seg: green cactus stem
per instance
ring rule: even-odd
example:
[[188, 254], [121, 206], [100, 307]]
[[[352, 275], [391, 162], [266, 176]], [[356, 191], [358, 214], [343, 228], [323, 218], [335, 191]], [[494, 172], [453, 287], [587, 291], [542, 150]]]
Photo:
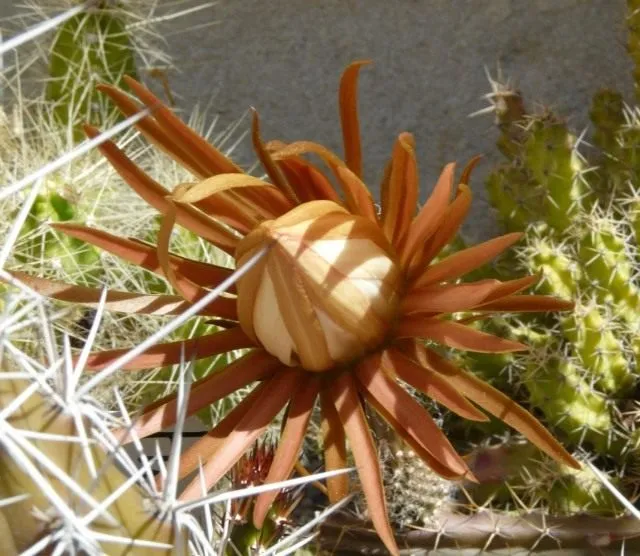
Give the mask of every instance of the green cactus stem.
[[52, 186], [48, 192], [38, 195], [20, 232], [18, 243], [19, 248], [15, 250], [16, 259], [23, 264], [30, 264], [36, 261], [51, 260], [68, 276], [77, 276], [83, 278], [86, 286], [97, 286], [99, 281], [98, 264], [100, 257], [98, 251], [93, 247], [80, 240], [56, 232], [48, 225], [53, 222], [63, 222], [77, 219], [77, 209], [70, 201], [57, 191], [62, 187]]
[[53, 113], [56, 120], [64, 126], [72, 125], [75, 141], [82, 141], [84, 135], [80, 126], [86, 121], [100, 127], [116, 118], [116, 112], [94, 88], [98, 83], [104, 82], [123, 87], [123, 75], [135, 76], [135, 56], [120, 3], [109, 0], [102, 2], [70, 19], [58, 28], [52, 48], [49, 66], [49, 78], [44, 99], [54, 104]]

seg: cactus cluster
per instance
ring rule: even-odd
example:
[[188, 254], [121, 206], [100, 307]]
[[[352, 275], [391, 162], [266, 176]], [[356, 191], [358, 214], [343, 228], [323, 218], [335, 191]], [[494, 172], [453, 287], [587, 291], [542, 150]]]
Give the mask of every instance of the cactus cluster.
[[[505, 230], [525, 232], [522, 241], [485, 276], [507, 278], [524, 270], [541, 275], [536, 292], [576, 300], [575, 312], [560, 316], [516, 318], [506, 315], [501, 321], [477, 325], [486, 330], [498, 327], [535, 348], [523, 355], [462, 356], [478, 374], [511, 391], [513, 396], [538, 412], [571, 449], [601, 463], [624, 494], [632, 498], [639, 481], [640, 440], [635, 412], [640, 372], [640, 253], [637, 246], [640, 235], [640, 184], [638, 172], [640, 133], [638, 109], [626, 106], [620, 93], [605, 88], [594, 95], [591, 108], [592, 137], [590, 145], [549, 109], [527, 110], [523, 96], [507, 83], [492, 80], [491, 99], [499, 133], [497, 144], [504, 160], [491, 170], [486, 183], [489, 200]], [[518, 491], [530, 507], [544, 507], [555, 513], [602, 512], [616, 515], [622, 507], [594, 487], [593, 476], [549, 468], [549, 462], [526, 453], [529, 447], [510, 444], [494, 462], [504, 472], [498, 486], [470, 489], [480, 501], [491, 495], [496, 503], [515, 507]], [[638, 7], [629, 1], [629, 52], [635, 61], [638, 55]], [[498, 422], [469, 433], [466, 439], [477, 442], [486, 432], [505, 434]]]
[[[603, 89], [594, 98], [591, 113], [595, 151], [589, 151], [563, 120], [548, 110], [529, 113], [519, 92], [496, 82], [493, 98], [500, 134], [498, 146], [506, 160], [491, 172], [487, 183], [490, 200], [507, 231], [526, 231], [526, 237], [516, 249], [479, 277], [509, 279], [527, 272], [540, 274], [537, 292], [577, 301], [576, 311], [561, 316], [497, 318], [490, 325], [478, 320], [477, 327], [533, 346], [526, 355], [498, 354], [456, 355], [462, 364], [536, 412], [583, 459], [594, 459], [607, 470], [614, 485], [631, 498], [640, 480], [640, 404], [636, 401], [640, 351], [640, 207], [639, 186], [640, 111], [628, 108], [618, 92]], [[0, 355], [0, 552], [13, 555], [29, 547], [58, 550], [62, 543], [89, 552], [141, 554], [163, 552], [250, 554], [275, 546], [300, 495], [278, 498], [260, 531], [250, 522], [253, 498], [234, 501], [220, 540], [210, 509], [197, 518], [177, 511], [168, 468], [158, 457], [159, 480], [153, 477], [149, 465], [137, 466], [109, 433], [110, 415], [99, 402], [121, 409], [139, 407], [184, 384], [184, 366], [161, 368], [139, 380], [132, 372], [117, 381], [117, 394], [110, 393], [115, 382], [106, 379], [95, 392], [99, 400], [75, 399], [76, 361], [49, 355], [49, 371], [43, 361], [45, 356], [11, 347]], [[512, 440], [499, 420], [468, 426], [447, 415], [443, 426], [461, 444], [472, 445], [488, 437], [503, 437], [500, 447], [478, 447], [468, 459], [482, 485], [465, 484], [454, 494], [451, 483], [434, 475], [406, 446], [388, 448], [384, 472], [391, 517], [400, 530], [399, 543], [407, 547], [447, 545], [484, 547], [513, 542], [535, 551], [549, 541], [542, 532], [538, 512], [516, 518], [497, 511], [522, 507], [573, 518], [552, 517], [548, 523], [562, 531], [564, 546], [594, 547], [639, 534], [635, 524], [600, 516], [618, 515], [622, 507], [588, 468], [575, 471], [549, 461], [535, 447]], [[103, 225], [116, 233], [154, 244], [158, 228], [151, 211], [125, 188], [113, 189], [112, 173], [90, 154], [67, 170], [47, 176], [21, 230], [10, 263], [13, 268], [43, 270], [42, 260], [56, 261], [52, 277], [84, 285], [123, 284], [119, 289], [167, 293], [167, 282], [143, 271], [127, 269], [76, 238], [56, 233], [48, 224], [70, 220]], [[3, 124], [0, 165], [3, 180], [10, 182], [21, 171], [80, 141], [79, 122], [113, 123], [115, 116], [93, 91], [98, 80], [118, 85], [123, 74], [136, 74], [136, 47], [120, 2], [98, 2], [92, 9], [69, 20], [58, 29], [50, 52], [48, 86], [36, 110], [48, 113], [47, 144]], [[64, 342], [68, 356], [70, 320], [76, 321], [79, 346], [94, 329], [93, 345], [101, 349], [138, 343], [158, 325], [158, 318], [105, 316], [103, 328], [93, 328], [93, 313], [77, 313], [53, 334]], [[233, 468], [231, 480], [236, 489], [262, 484], [273, 454], [259, 445]], [[181, 230], [172, 236], [172, 251], [191, 258], [225, 264], [216, 253], [194, 234]], [[141, 148], [136, 162], [161, 182], [178, 183], [186, 179], [177, 165]], [[629, 0], [629, 53], [640, 68], [640, 3]], [[229, 363], [226, 355], [192, 363], [188, 371], [197, 380]], [[195, 320], [174, 331], [174, 339], [204, 335], [221, 323]], [[345, 521], [328, 525], [319, 544], [331, 550], [350, 536], [343, 536]], [[198, 416], [207, 423], [215, 423], [234, 406], [235, 397], [216, 404]], [[31, 302], [17, 303], [1, 289], [0, 310], [21, 311]], [[366, 532], [350, 547], [380, 549], [378, 539]], [[21, 332], [6, 345], [26, 348], [38, 342]], [[7, 202], [10, 214], [17, 215], [26, 196], [19, 195]], [[494, 512], [460, 510], [459, 504], [491, 506]], [[136, 219], [122, 219], [119, 212], [123, 204], [136, 211]], [[450, 249], [465, 247], [459, 237]], [[62, 365], [67, 374], [50, 371]]]

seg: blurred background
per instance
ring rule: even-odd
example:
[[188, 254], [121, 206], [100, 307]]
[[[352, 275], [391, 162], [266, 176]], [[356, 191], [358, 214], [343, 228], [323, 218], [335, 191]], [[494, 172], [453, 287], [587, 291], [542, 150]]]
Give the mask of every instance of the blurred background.
[[[178, 67], [168, 73], [168, 82], [179, 109], [188, 114], [196, 104], [207, 108], [211, 119], [218, 114], [220, 126], [230, 125], [253, 106], [259, 110], [265, 139], [315, 140], [333, 149], [341, 149], [337, 110], [337, 86], [342, 69], [354, 59], [369, 58], [375, 63], [363, 71], [360, 82], [361, 120], [365, 153], [365, 177], [375, 191], [396, 135], [405, 129], [415, 134], [424, 198], [445, 163], [454, 159], [462, 163], [475, 154], [486, 153], [493, 162], [498, 155], [494, 145], [497, 134], [491, 114], [469, 118], [470, 114], [489, 105], [483, 98], [491, 89], [485, 70], [495, 77], [499, 68], [528, 98], [552, 107], [579, 131], [587, 127], [589, 100], [598, 87], [611, 86], [627, 95], [632, 91], [631, 62], [624, 52], [625, 0], [425, 0], [365, 1], [343, 0], [307, 1], [223, 0], [207, 3], [200, 0], [174, 1], [160, 2], [158, 17], [183, 12], [187, 13], [164, 24], [166, 49]], [[466, 231], [472, 241], [493, 233], [482, 182], [489, 164], [479, 167], [473, 186], [476, 196]], [[6, 37], [14, 33], [11, 16], [20, 10], [20, 2], [0, 0], [0, 12]], [[235, 157], [248, 166], [254, 160], [248, 144], [242, 144]]]

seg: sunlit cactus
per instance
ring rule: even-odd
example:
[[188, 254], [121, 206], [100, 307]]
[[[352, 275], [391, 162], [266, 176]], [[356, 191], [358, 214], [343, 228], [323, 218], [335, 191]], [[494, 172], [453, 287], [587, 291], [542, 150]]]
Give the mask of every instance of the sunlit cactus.
[[[608, 89], [597, 92], [590, 111], [595, 149], [588, 147], [563, 119], [545, 108], [530, 113], [520, 92], [509, 84], [493, 80], [491, 99], [499, 133], [497, 147], [506, 158], [491, 170], [487, 179], [488, 197], [503, 227], [511, 231], [526, 231], [524, 241], [517, 245], [512, 256], [493, 267], [494, 276], [508, 277], [523, 269], [541, 275], [536, 291], [576, 301], [575, 311], [558, 316], [506, 318], [501, 324], [511, 329], [511, 336], [535, 347], [527, 354], [487, 359], [464, 356], [477, 372], [538, 411], [574, 450], [597, 457], [609, 458], [611, 474], [622, 474], [618, 485], [630, 495], [639, 478], [633, 471], [639, 456], [636, 424], [620, 417], [636, 395], [640, 338], [640, 261], [637, 248], [640, 180], [637, 171], [640, 150], [640, 127], [636, 110], [625, 105], [621, 95]], [[602, 498], [578, 472], [552, 486], [535, 473], [535, 466], [529, 461], [530, 486], [536, 495], [528, 498], [533, 507], [545, 507], [558, 514], [600, 510], [615, 514], [621, 509]], [[512, 479], [497, 500], [511, 500], [518, 480]], [[527, 460], [517, 447], [512, 449], [513, 458]], [[630, 51], [633, 56], [637, 46], [631, 28]], [[480, 440], [471, 430], [464, 435], [473, 443]], [[497, 325], [479, 324], [486, 331]], [[629, 21], [638, 17], [634, 7]], [[488, 492], [498, 493], [494, 485]]]
[[20, 250], [16, 254], [16, 260], [23, 264], [30, 265], [37, 261], [48, 260], [56, 261], [60, 273], [68, 275], [81, 275], [87, 285], [97, 285], [99, 278], [97, 263], [101, 260], [98, 251], [78, 240], [57, 234], [50, 226], [51, 223], [73, 220], [77, 218], [77, 208], [53, 187], [52, 191], [38, 195], [32, 206], [29, 214], [20, 234]]
[[[71, 408], [59, 407], [51, 402], [51, 394], [34, 391], [32, 381], [7, 379], [0, 374], [0, 409], [9, 415], [1, 424], [3, 429], [0, 454], [0, 502], [6, 503], [1, 510], [11, 532], [10, 536], [18, 552], [40, 544], [43, 551], [60, 544], [60, 537], [66, 535], [77, 538], [68, 541], [89, 551], [98, 549], [109, 554], [173, 554], [176, 540], [181, 543], [179, 531], [168, 516], [163, 517], [149, 491], [145, 492], [138, 477], [127, 476], [99, 438], [87, 433], [93, 426], [86, 417], [73, 412]], [[16, 407], [16, 400], [23, 401]]]
[[77, 140], [82, 140], [83, 136], [80, 125], [87, 121], [99, 126], [113, 120], [116, 114], [94, 89], [100, 81], [121, 85], [123, 75], [136, 75], [135, 52], [126, 23], [126, 13], [121, 2], [113, 0], [103, 0], [67, 21], [57, 29], [55, 38], [51, 48], [49, 66], [49, 78], [46, 89], [45, 100], [53, 103], [53, 116], [65, 126], [72, 125]]

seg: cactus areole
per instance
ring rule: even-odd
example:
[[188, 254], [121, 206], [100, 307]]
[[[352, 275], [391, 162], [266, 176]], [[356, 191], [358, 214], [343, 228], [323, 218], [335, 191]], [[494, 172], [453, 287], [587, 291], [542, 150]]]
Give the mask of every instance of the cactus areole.
[[[574, 468], [579, 464], [532, 415], [494, 388], [447, 360], [434, 344], [461, 350], [502, 353], [527, 349], [522, 344], [477, 330], [471, 322], [500, 312], [569, 310], [573, 303], [541, 295], [518, 295], [537, 281], [535, 275], [511, 280], [458, 281], [463, 276], [491, 260], [522, 237], [520, 233], [507, 234], [436, 261], [442, 249], [454, 239], [471, 205], [469, 178], [475, 159], [455, 178], [455, 164], [447, 164], [426, 203], [419, 208], [418, 172], [413, 136], [403, 132], [397, 139], [381, 185], [381, 206], [378, 210], [363, 179], [356, 90], [361, 61], [348, 66], [339, 85], [339, 101], [344, 147], [344, 160], [316, 142], [262, 142], [257, 115], [253, 119], [252, 137], [255, 150], [269, 179], [251, 177], [182, 122], [142, 85], [129, 78], [127, 84], [152, 114], [136, 124], [141, 133], [188, 169], [196, 180], [167, 189], [152, 179], [110, 140], [99, 147], [125, 181], [163, 216], [156, 247], [75, 224], [55, 225], [58, 230], [102, 248], [168, 279], [177, 294], [159, 296], [110, 290], [105, 307], [128, 313], [179, 314], [233, 274], [233, 270], [177, 256], [169, 251], [171, 232], [177, 223], [234, 257], [239, 268], [253, 264], [230, 292], [209, 303], [198, 315], [224, 323], [221, 331], [189, 340], [158, 345], [128, 363], [124, 368], [140, 370], [247, 348], [247, 354], [193, 385], [187, 413], [191, 415], [242, 387], [259, 383], [210, 433], [183, 453], [180, 476], [190, 475], [204, 461], [203, 470], [182, 493], [183, 500], [200, 496], [203, 483], [208, 489], [224, 476], [283, 408], [287, 409], [280, 440], [266, 483], [287, 479], [293, 471], [316, 400], [320, 404], [326, 470], [346, 468], [348, 439], [374, 527], [393, 555], [398, 552], [387, 514], [376, 446], [367, 421], [365, 405], [379, 413], [433, 470], [447, 479], [473, 478], [465, 460], [458, 454], [428, 412], [402, 387], [405, 382], [459, 415], [477, 421], [489, 420], [483, 410], [505, 421], [549, 455]], [[31, 287], [57, 299], [96, 305], [102, 291], [16, 274]], [[176, 412], [175, 395], [151, 404], [134, 427], [141, 437], [171, 425]], [[118, 88], [101, 86], [125, 115], [134, 114], [141, 106]], [[330, 502], [344, 498], [351, 488], [346, 474], [326, 479]], [[259, 494], [253, 510], [254, 526], [261, 527], [277, 492]], [[91, 354], [88, 369], [99, 369], [117, 359], [123, 349]], [[308, 154], [319, 157], [330, 171], [307, 159]], [[99, 130], [87, 125], [88, 136], [95, 137]]]

